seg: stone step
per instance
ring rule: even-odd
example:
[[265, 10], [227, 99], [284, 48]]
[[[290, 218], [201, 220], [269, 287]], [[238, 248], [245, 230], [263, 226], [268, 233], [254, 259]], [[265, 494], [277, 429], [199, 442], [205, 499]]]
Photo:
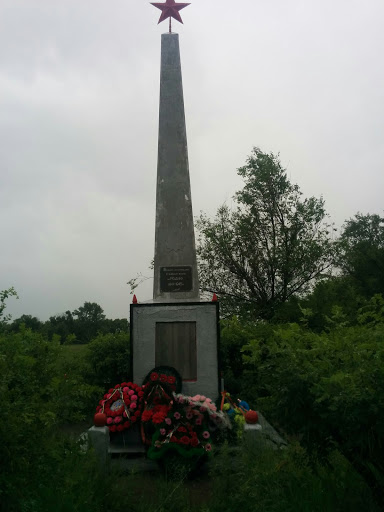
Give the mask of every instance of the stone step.
[[110, 454], [136, 454], [140, 455], [145, 454], [145, 446], [143, 445], [124, 445], [126, 446], [119, 445], [115, 445], [111, 444], [109, 447], [108, 452]]

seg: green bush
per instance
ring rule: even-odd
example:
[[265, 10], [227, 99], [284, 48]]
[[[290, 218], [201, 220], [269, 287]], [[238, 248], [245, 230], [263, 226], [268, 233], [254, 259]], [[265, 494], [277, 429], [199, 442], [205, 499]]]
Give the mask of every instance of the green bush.
[[59, 348], [58, 341], [47, 342], [43, 337], [28, 330], [22, 329], [18, 334], [0, 334], [0, 394], [1, 398], [0, 445], [0, 488], [5, 495], [17, 491], [18, 487], [23, 485], [25, 481], [33, 471], [33, 462], [38, 458], [44, 438], [49, 435], [57, 421], [56, 409], [54, 405], [54, 398], [49, 391], [55, 371], [55, 363]]
[[248, 399], [257, 401], [258, 407], [265, 412], [270, 420], [290, 434], [301, 440], [308, 449], [326, 455], [336, 444], [342, 452], [380, 493], [382, 492], [380, 481], [384, 472], [384, 418], [382, 414], [384, 406], [384, 324], [334, 328], [330, 333], [315, 334], [296, 324], [276, 327], [267, 339], [252, 339], [243, 349], [246, 368], [244, 383], [244, 393]]
[[130, 370], [130, 356], [129, 333], [112, 334], [98, 335], [88, 346], [88, 353], [87, 360], [90, 366], [89, 382], [107, 388], [121, 382], [131, 379]]

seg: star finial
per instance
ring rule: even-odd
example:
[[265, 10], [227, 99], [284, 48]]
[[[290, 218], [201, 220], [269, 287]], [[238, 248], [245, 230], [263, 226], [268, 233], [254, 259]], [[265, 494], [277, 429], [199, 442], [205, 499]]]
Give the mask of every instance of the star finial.
[[178, 11], [191, 4], [189, 3], [176, 3], [175, 0], [166, 0], [165, 3], [150, 3], [154, 6], [161, 10], [162, 12], [158, 22], [158, 24], [170, 17], [170, 27], [169, 31], [171, 32], [171, 18], [175, 19], [181, 23], [183, 23], [182, 19]]

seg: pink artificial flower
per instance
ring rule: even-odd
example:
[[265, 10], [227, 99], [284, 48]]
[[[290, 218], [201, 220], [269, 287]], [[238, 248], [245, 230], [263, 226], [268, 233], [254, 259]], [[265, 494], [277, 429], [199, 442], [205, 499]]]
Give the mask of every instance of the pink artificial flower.
[[108, 417], [107, 420], [107, 424], [112, 424], [113, 423], [113, 419], [110, 417]]
[[160, 429], [160, 433], [163, 437], [166, 433], [166, 429], [162, 428]]
[[207, 451], [211, 451], [212, 449], [212, 445], [208, 443], [205, 445], [205, 450]]
[[195, 395], [195, 396], [190, 398], [194, 401], [199, 401], [201, 400], [201, 396], [199, 395]]
[[177, 421], [178, 420], [182, 417], [181, 416], [179, 412], [175, 412], [174, 417]]
[[216, 408], [215, 404], [211, 403], [209, 405], [208, 403], [208, 408], [212, 411], [217, 411], [217, 406]]
[[138, 398], [137, 395], [132, 395], [131, 398], [131, 400], [136, 401], [137, 401]]
[[121, 416], [117, 416], [116, 418], [115, 416], [114, 423], [116, 423], [116, 424], [121, 422], [122, 421], [122, 417]]
[[123, 392], [128, 393], [129, 392], [129, 388], [128, 387], [124, 387], [123, 390]]
[[200, 412], [204, 412], [203, 413], [207, 411], [207, 409], [206, 408], [202, 406], [201, 408], [200, 406]]
[[206, 399], [207, 398], [203, 395], [200, 396], [200, 401], [204, 402]]
[[[186, 415], [186, 418], [189, 420], [193, 418], [193, 414], [192, 412], [188, 412]], [[176, 415], [175, 416], [176, 418]]]
[[130, 404], [130, 409], [135, 409], [137, 406], [138, 405], [134, 402]]
[[202, 423], [202, 419], [203, 418], [200, 417], [196, 418], [195, 424], [197, 425], [201, 425]]
[[211, 438], [210, 437], [210, 433], [208, 431], [204, 431], [203, 434], [202, 434], [205, 439]]
[[165, 422], [167, 425], [171, 425], [172, 421], [168, 416], [165, 420]]
[[133, 395], [134, 393], [134, 392], [132, 389], [128, 391], [129, 396], [130, 395]]
[[217, 416], [216, 414], [212, 414], [211, 418], [214, 420], [218, 417]]

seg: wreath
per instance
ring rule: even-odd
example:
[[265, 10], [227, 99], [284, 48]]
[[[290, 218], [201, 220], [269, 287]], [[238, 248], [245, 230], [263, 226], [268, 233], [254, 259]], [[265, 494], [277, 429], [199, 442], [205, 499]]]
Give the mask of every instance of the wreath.
[[144, 394], [142, 387], [130, 382], [123, 382], [110, 389], [99, 403], [96, 409], [96, 413], [104, 413], [106, 416], [106, 424], [111, 432], [121, 432], [127, 429], [140, 420], [142, 409], [143, 396]]
[[191, 397], [179, 394], [174, 396], [174, 403], [172, 408], [162, 409], [162, 414], [146, 418], [143, 413], [142, 422], [152, 421], [155, 431], [152, 437], [151, 447], [148, 451], [148, 457], [152, 459], [161, 459], [170, 449], [185, 457], [200, 457], [212, 451], [212, 441], [216, 436], [216, 432], [220, 429], [229, 427], [230, 423], [223, 412], [219, 411], [211, 400], [202, 395]]
[[169, 386], [174, 393], [180, 393], [182, 388], [182, 378], [179, 373], [175, 368], [168, 366], [158, 366], [151, 370], [146, 376], [143, 381], [143, 386], [144, 386], [151, 382], [154, 383], [164, 384]]

